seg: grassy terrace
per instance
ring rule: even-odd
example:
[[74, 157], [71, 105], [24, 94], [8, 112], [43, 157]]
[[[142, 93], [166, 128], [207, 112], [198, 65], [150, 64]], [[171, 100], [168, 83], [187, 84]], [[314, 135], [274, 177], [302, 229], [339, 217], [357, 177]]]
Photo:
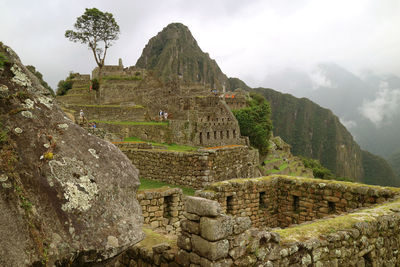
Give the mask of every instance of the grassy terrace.
[[170, 151], [187, 152], [191, 152], [196, 151], [200, 148], [196, 147], [184, 145], [172, 144], [163, 143], [159, 143], [147, 141], [142, 140], [136, 137], [130, 137], [123, 140], [126, 142], [144, 142], [149, 143], [156, 147], [159, 146], [163, 148], [160, 148], [166, 150]]
[[194, 196], [195, 190], [195, 189], [178, 185], [174, 185], [163, 182], [152, 180], [144, 178], [140, 178], [141, 186], [140, 184], [139, 190], [155, 189], [160, 188], [166, 186], [168, 186], [172, 188], [181, 188], [183, 192], [184, 195], [187, 195]]

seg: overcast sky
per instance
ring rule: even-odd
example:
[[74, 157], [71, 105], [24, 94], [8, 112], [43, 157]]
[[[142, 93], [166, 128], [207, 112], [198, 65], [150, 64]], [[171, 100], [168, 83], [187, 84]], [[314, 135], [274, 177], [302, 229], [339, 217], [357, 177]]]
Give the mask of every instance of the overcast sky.
[[54, 88], [59, 80], [64, 79], [70, 71], [89, 73], [96, 66], [91, 53], [84, 45], [71, 42], [64, 37], [65, 30], [72, 29], [77, 17], [83, 14], [85, 8], [95, 7], [103, 11], [111, 12], [120, 26], [121, 32], [120, 39], [110, 49], [106, 59], [106, 64], [116, 64], [121, 57], [125, 66], [134, 65], [146, 43], [164, 27], [171, 22], [180, 22], [188, 26], [201, 48], [216, 60], [224, 73], [232, 77], [239, 77], [252, 86], [259, 86], [267, 75], [289, 67], [307, 70], [318, 62], [334, 62], [354, 72], [358, 72], [366, 69], [379, 73], [392, 73], [400, 76], [400, 15], [400, 1], [396, 0], [231, 0], [148, 0], [144, 1], [130, 0], [100, 0], [96, 1], [84, 0], [0, 0], [0, 41], [12, 47], [18, 54], [25, 65], [34, 65], [43, 74], [46, 81]]

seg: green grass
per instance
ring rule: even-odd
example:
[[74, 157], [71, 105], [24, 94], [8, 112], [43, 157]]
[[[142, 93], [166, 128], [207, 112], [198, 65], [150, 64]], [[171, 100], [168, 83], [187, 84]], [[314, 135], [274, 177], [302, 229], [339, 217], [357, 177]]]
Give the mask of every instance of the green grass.
[[130, 138], [125, 138], [124, 141], [131, 141], [146, 142], [151, 144], [154, 146], [162, 146], [164, 150], [165, 149], [169, 151], [179, 151], [186, 152], [197, 151], [198, 149], [198, 147], [189, 146], [185, 145], [181, 145], [172, 143], [172, 144], [163, 143], [159, 143], [148, 141], [142, 140], [136, 137], [128, 137]]
[[159, 181], [152, 180], [144, 178], [140, 178], [141, 186], [140, 184], [139, 190], [153, 189], [160, 188], [166, 186], [168, 186], [172, 188], [181, 188], [183, 192], [184, 195], [187, 195], [194, 196], [195, 190], [195, 189], [178, 185], [174, 185]]
[[130, 106], [122, 107], [119, 105], [95, 105], [83, 104], [79, 104], [74, 106], [85, 107], [89, 107], [102, 108], [106, 108], [110, 107], [115, 108], [127, 108], [129, 109], [144, 108], [143, 106], [139, 105]]
[[282, 164], [279, 168], [279, 170], [275, 169], [273, 169], [267, 170], [267, 174], [274, 174], [279, 172], [282, 171], [288, 167], [288, 165], [289, 164], [286, 163]]
[[157, 122], [149, 121], [151, 122], [145, 121], [102, 121], [94, 120], [98, 123], [110, 124], [119, 125], [162, 125], [166, 126], [170, 124], [167, 122]]
[[276, 159], [266, 160], [263, 162], [266, 164], [274, 162], [282, 160], [281, 158], [274, 158]]
[[105, 76], [101, 79], [106, 80], [125, 80], [134, 81], [138, 81], [142, 80], [142, 77], [140, 75], [136, 76], [137, 75], [133, 76], [121, 76], [115, 75], [111, 75], [109, 76]]

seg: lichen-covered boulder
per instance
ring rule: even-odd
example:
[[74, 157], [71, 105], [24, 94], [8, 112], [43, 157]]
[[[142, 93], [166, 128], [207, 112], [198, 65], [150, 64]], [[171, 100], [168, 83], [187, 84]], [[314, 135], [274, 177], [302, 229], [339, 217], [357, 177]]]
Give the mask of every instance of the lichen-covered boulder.
[[46, 89], [42, 87], [37, 79], [23, 66], [18, 57], [11, 49], [0, 43], [0, 231], [0, 266], [55, 265], [79, 265], [89, 262], [100, 262], [111, 258], [139, 241], [143, 238], [141, 209], [136, 199], [136, 192], [139, 185], [138, 172], [125, 155], [113, 145], [90, 134], [67, 118]]

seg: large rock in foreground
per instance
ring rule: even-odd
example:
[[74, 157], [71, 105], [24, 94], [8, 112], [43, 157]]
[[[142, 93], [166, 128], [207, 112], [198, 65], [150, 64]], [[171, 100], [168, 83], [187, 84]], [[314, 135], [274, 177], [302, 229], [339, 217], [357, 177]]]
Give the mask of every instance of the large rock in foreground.
[[141, 211], [136, 199], [136, 191], [139, 185], [138, 172], [128, 159], [112, 144], [91, 135], [68, 119], [38, 81], [21, 63], [17, 55], [9, 48], [0, 43], [0, 237], [0, 266], [21, 266], [41, 264], [64, 264], [80, 265], [86, 262], [98, 262], [111, 258], [143, 238]]

